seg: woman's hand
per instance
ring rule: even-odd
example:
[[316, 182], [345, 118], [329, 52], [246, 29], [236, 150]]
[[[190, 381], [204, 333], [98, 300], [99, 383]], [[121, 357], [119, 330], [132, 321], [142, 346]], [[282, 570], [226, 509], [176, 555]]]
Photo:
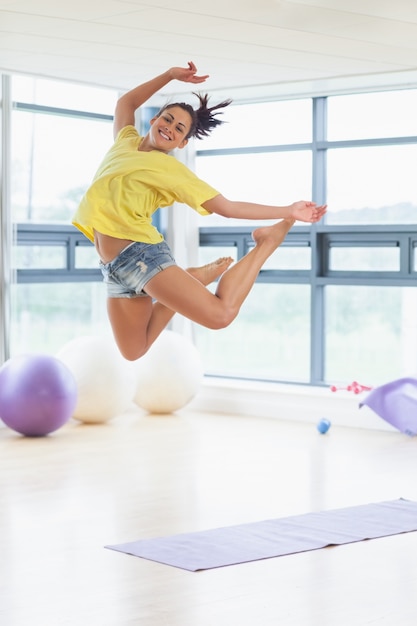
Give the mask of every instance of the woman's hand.
[[327, 209], [327, 205], [316, 206], [316, 203], [309, 201], [297, 201], [290, 205], [290, 214], [293, 219], [305, 222], [312, 223], [318, 222], [325, 214]]
[[188, 62], [188, 67], [186, 68], [174, 67], [170, 69], [170, 73], [172, 78], [178, 80], [182, 82], [188, 82], [196, 84], [204, 82], [208, 77], [208, 75], [202, 76], [196, 76], [197, 68], [193, 62]]

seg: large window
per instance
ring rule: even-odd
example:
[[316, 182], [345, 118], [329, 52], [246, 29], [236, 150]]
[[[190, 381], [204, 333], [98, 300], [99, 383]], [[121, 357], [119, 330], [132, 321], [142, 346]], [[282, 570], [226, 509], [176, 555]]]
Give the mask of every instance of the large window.
[[417, 144], [410, 145], [370, 146], [329, 149], [327, 155], [327, 172], [328, 190], [327, 199], [331, 210], [327, 219], [328, 223], [339, 224], [416, 224], [417, 195], [415, 171], [417, 160]]
[[289, 380], [297, 382], [308, 383], [310, 378], [310, 290], [308, 285], [274, 283], [269, 285], [260, 283], [255, 285], [241, 309], [238, 320], [225, 329], [214, 332], [198, 326], [196, 332], [199, 347], [204, 357], [206, 372], [221, 375], [274, 381], [279, 380]]
[[370, 380], [374, 383], [393, 380], [407, 372], [410, 374], [416, 371], [417, 335], [417, 289], [413, 287], [391, 287], [347, 285], [326, 286], [326, 345], [325, 358], [327, 379], [339, 380]]
[[328, 98], [328, 112], [327, 137], [329, 141], [393, 138], [417, 136], [417, 119], [415, 113], [417, 106], [417, 90], [405, 90], [391, 91], [340, 96]]
[[[305, 150], [294, 150], [296, 151], [251, 153], [247, 154], [219, 155], [214, 158], [202, 157], [197, 160], [197, 174], [230, 199], [237, 198], [248, 201], [277, 205], [284, 205], [290, 203], [295, 187], [300, 198], [311, 197], [312, 173], [311, 151]], [[218, 224], [224, 226], [224, 218], [213, 216], [208, 220], [203, 217], [199, 218], [201, 226]], [[241, 220], [229, 220], [228, 225], [242, 226], [245, 222]], [[255, 224], [247, 220], [246, 224]]]
[[[417, 184], [414, 170], [417, 159], [417, 89], [230, 106], [222, 112], [225, 123], [202, 142], [196, 141], [195, 171], [227, 197], [271, 204], [287, 204], [302, 197], [329, 204], [328, 218], [316, 226], [295, 225], [277, 252], [267, 261], [237, 320], [227, 329], [214, 331], [194, 326], [194, 336], [209, 375], [320, 385], [357, 380], [370, 386], [417, 372]], [[104, 291], [93, 247], [69, 222], [75, 208], [111, 141], [111, 121], [116, 92], [18, 76], [12, 78], [11, 181], [10, 186], [11, 212], [17, 230], [13, 256], [16, 281], [12, 289], [12, 352], [43, 350], [54, 352], [76, 335], [108, 331]], [[226, 220], [214, 216], [198, 218], [201, 264], [224, 254], [238, 259], [252, 247], [251, 231], [257, 222]]]
[[[91, 180], [103, 155], [112, 143], [112, 111], [108, 91], [77, 88], [74, 93], [60, 83], [24, 77], [12, 77], [12, 93], [13, 103], [11, 141], [12, 174], [11, 193], [12, 216], [15, 222], [68, 223], [82, 194]], [[23, 102], [18, 97], [27, 97]], [[100, 111], [107, 108], [107, 113]]]
[[11, 174], [10, 195], [11, 213], [16, 232], [12, 262], [16, 278], [11, 290], [12, 307], [10, 349], [12, 354], [30, 351], [56, 352], [68, 341], [79, 335], [109, 331], [106, 313], [105, 297], [94, 251], [82, 234], [69, 226], [74, 211], [105, 152], [112, 143], [112, 113], [116, 96], [115, 91], [79, 86], [47, 80], [16, 76], [12, 78], [11, 157]]
[[[417, 89], [277, 103], [266, 112], [265, 105], [237, 106], [228, 111], [230, 128], [220, 128], [222, 139], [206, 150], [206, 144], [197, 152], [197, 172], [228, 197], [283, 205], [302, 197], [329, 204], [327, 219], [315, 227], [295, 226], [282, 246], [261, 271], [258, 282], [232, 327], [216, 334], [197, 327], [195, 332], [197, 343], [205, 358], [207, 370], [214, 374], [317, 384], [358, 380], [374, 385], [417, 372], [417, 291], [416, 287], [417, 189], [415, 166], [417, 159]], [[239, 258], [249, 250], [252, 223], [227, 225], [217, 218], [200, 218], [200, 246], [202, 260], [233, 248], [235, 258]], [[283, 121], [283, 109], [287, 112], [286, 123], [274, 126], [273, 119]], [[259, 144], [255, 142], [258, 121], [261, 127]], [[263, 129], [269, 124], [271, 129], [268, 143]]]

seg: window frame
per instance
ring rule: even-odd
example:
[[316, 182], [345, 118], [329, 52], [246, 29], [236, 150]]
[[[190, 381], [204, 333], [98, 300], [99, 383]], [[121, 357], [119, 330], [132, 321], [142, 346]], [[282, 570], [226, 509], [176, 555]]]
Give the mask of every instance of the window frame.
[[[288, 234], [282, 246], [307, 245], [312, 249], [311, 270], [260, 270], [258, 282], [295, 283], [311, 285], [310, 385], [325, 386], [325, 289], [326, 285], [417, 286], [416, 280], [417, 276], [415, 256], [417, 252], [417, 225], [328, 225], [325, 220], [308, 228], [298, 226]], [[312, 97], [313, 134], [311, 144], [299, 144], [253, 148], [198, 150], [196, 154], [201, 157], [254, 152], [272, 152], [310, 149], [312, 153], [312, 196], [318, 204], [326, 204], [327, 172], [327, 155], [329, 150], [344, 148], [378, 146], [417, 145], [417, 136], [408, 136], [350, 140], [327, 141], [327, 108], [328, 96]], [[330, 251], [332, 246], [348, 245], [352, 247], [375, 246], [398, 246], [400, 250], [400, 267], [398, 271], [336, 271], [330, 269]], [[200, 246], [236, 246], [238, 259], [249, 250], [250, 228], [222, 227], [202, 228], [198, 229], [200, 234]]]

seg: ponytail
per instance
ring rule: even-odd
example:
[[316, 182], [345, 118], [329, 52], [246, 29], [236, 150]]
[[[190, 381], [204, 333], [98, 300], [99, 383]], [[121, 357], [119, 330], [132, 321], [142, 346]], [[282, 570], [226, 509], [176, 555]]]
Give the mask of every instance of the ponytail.
[[232, 103], [230, 99], [228, 99], [214, 106], [210, 107], [208, 105], [209, 98], [208, 94], [200, 95], [202, 94], [193, 93], [199, 100], [200, 104], [199, 108], [194, 111], [196, 119], [195, 129], [191, 136], [201, 139], [204, 137], [209, 135], [212, 129], [223, 123], [223, 121], [215, 117], [223, 113], [216, 110], [218, 109], [224, 108]]

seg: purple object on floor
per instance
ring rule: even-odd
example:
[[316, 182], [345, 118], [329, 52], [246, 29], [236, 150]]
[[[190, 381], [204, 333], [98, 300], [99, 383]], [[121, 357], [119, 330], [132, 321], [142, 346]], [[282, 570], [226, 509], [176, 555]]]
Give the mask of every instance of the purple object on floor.
[[410, 436], [417, 435], [417, 379], [408, 377], [395, 380], [373, 389], [359, 405], [360, 408], [365, 405], [369, 407], [383, 419], [402, 432]]
[[105, 547], [117, 551], [191, 571], [205, 570], [220, 567], [314, 550], [332, 545], [339, 545], [403, 533], [417, 531], [417, 502], [401, 499], [393, 501], [384, 502], [295, 516], [197, 532], [143, 540]]
[[55, 431], [61, 427], [71, 418], [77, 402], [77, 383], [72, 373], [65, 364], [55, 357], [44, 354], [29, 354], [15, 356], [4, 363], [0, 369], [0, 417], [7, 426], [19, 433], [29, 437], [45, 436]]

